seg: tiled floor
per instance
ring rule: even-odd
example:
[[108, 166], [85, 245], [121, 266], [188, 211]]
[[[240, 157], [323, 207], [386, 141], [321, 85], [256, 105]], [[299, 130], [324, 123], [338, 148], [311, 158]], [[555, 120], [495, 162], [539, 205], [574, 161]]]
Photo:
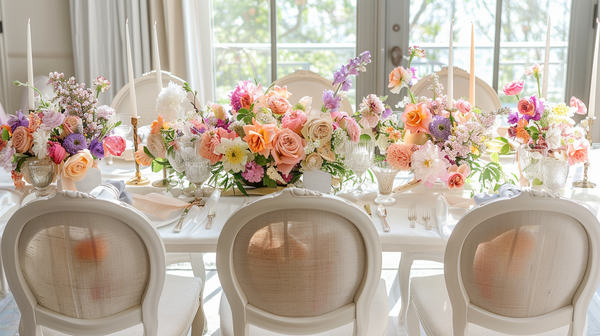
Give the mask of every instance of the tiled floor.
[[[388, 336], [406, 336], [404, 326], [398, 324], [397, 318], [400, 307], [397, 268], [401, 253], [384, 253], [382, 277], [386, 281], [390, 311], [390, 320], [388, 328]], [[205, 254], [205, 262], [207, 270], [206, 283], [204, 293], [204, 307], [208, 324], [208, 336], [220, 336], [219, 321], [219, 304], [222, 291], [216, 271], [215, 254]], [[11, 294], [0, 300], [0, 336], [12, 336], [17, 335], [20, 314]], [[588, 312], [588, 336], [600, 336], [600, 289], [598, 290]], [[439, 274], [443, 272], [442, 264], [424, 261], [415, 261], [411, 274], [411, 277]], [[171, 265], [168, 269], [168, 273], [185, 276], [192, 276], [190, 265], [186, 264]]]

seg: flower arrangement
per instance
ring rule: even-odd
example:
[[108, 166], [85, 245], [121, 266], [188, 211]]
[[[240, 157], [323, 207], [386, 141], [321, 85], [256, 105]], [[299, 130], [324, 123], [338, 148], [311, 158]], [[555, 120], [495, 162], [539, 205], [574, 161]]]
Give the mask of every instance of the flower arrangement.
[[[585, 137], [586, 119], [579, 126], [575, 126], [575, 121], [571, 118], [576, 114], [586, 115], [587, 109], [580, 99], [572, 97], [568, 107], [564, 102], [553, 104], [534, 95], [528, 97], [518, 98], [523, 88], [523, 81], [512, 81], [504, 86], [504, 94], [514, 96], [518, 99], [517, 109], [509, 114], [508, 119], [509, 126], [508, 135], [522, 145], [531, 148], [545, 149], [547, 155], [567, 162], [571, 165], [586, 162], [590, 144]], [[540, 89], [539, 81], [543, 73], [543, 69], [540, 65], [534, 64], [525, 70], [526, 76], [533, 76], [537, 81], [539, 95]]]
[[492, 127], [498, 112], [485, 112], [474, 106], [464, 99], [452, 100], [452, 104], [448, 104], [448, 97], [442, 93], [443, 88], [436, 73], [432, 75], [429, 89], [433, 94], [433, 98], [415, 97], [410, 88], [418, 79], [415, 69], [410, 66], [415, 57], [425, 57], [426, 51], [416, 46], [409, 48], [408, 69], [398, 66], [389, 75], [389, 87], [392, 93], [398, 93], [406, 86], [409, 95], [396, 106], [404, 109], [401, 115], [402, 127], [398, 120], [391, 118], [388, 123], [381, 124], [377, 133], [377, 145], [381, 152], [392, 167], [405, 171], [413, 171], [416, 179], [431, 188], [438, 179], [450, 189], [463, 187], [470, 177], [478, 176], [481, 189], [495, 190], [504, 182], [512, 179], [503, 172], [501, 165], [496, 160], [484, 165], [477, 161], [486, 148], [484, 142], [492, 138]]
[[[110, 82], [103, 77], [98, 77], [94, 82], [96, 94], [92, 89], [86, 89], [84, 84], [77, 83], [74, 77], [66, 79], [62, 73], [52, 72], [47, 85], [51, 86], [55, 95], [51, 101], [41, 101], [37, 109], [26, 114], [19, 111], [2, 124], [0, 147], [0, 165], [8, 172], [10, 171], [16, 186], [23, 186], [22, 179], [27, 172], [22, 170], [23, 164], [30, 159], [49, 160], [58, 165], [62, 165], [60, 170], [65, 178], [69, 178], [75, 181], [83, 179], [95, 160], [100, 160], [107, 154], [118, 156], [125, 150], [125, 141], [122, 137], [112, 135], [112, 129], [119, 125], [110, 121], [115, 110], [105, 105], [98, 107], [97, 96], [110, 88]], [[15, 81], [15, 85], [29, 87], [40, 92], [32, 86]]]

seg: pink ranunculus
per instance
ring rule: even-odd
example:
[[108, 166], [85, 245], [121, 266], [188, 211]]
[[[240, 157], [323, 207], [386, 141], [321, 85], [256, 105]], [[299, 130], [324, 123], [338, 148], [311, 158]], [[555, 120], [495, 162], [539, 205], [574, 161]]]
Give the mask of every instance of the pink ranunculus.
[[61, 135], [62, 137], [66, 137], [66, 136], [75, 132], [80, 122], [79, 118], [76, 116], [67, 116], [64, 120], [62, 125], [63, 129]]
[[577, 110], [575, 111], [577, 114], [584, 115], [587, 113], [587, 109], [584, 103], [580, 100], [573, 96], [570, 101], [570, 105], [572, 108], [576, 108]]
[[582, 163], [587, 162], [588, 158], [588, 154], [589, 144], [587, 140], [584, 139], [580, 140], [576, 140], [568, 145], [567, 152], [568, 161], [569, 165], [574, 165], [578, 163]]
[[515, 80], [508, 83], [504, 84], [503, 89], [504, 94], [508, 96], [511, 96], [518, 95], [522, 92], [524, 85], [524, 81], [521, 81]]
[[472, 111], [472, 107], [470, 103], [471, 102], [461, 99], [459, 99], [455, 101], [455, 106], [461, 113], [466, 114]]
[[463, 187], [470, 173], [470, 169], [468, 164], [462, 164], [460, 167], [455, 165], [448, 168], [448, 178], [447, 183], [449, 189], [459, 188]]
[[304, 149], [306, 145], [306, 140], [302, 139], [298, 134], [289, 129], [284, 129], [277, 133], [273, 139], [273, 149], [271, 149], [271, 153], [277, 165], [276, 167], [278, 171], [286, 175], [288, 175], [295, 165], [302, 161], [306, 156]]
[[352, 142], [357, 143], [359, 142], [361, 133], [361, 129], [359, 125], [354, 118], [346, 117], [344, 120], [345, 128]]
[[296, 133], [300, 135], [301, 134], [301, 130], [306, 122], [307, 118], [306, 114], [301, 110], [292, 110], [284, 115], [282, 119], [282, 127], [290, 129]]
[[106, 138], [105, 137], [103, 144], [105, 153], [109, 153], [114, 156], [120, 156], [124, 151], [126, 147], [126, 142], [124, 138], [120, 136], [110, 136]]
[[66, 158], [67, 154], [66, 150], [57, 142], [54, 142], [48, 141], [48, 145], [47, 148], [49, 157], [52, 159], [55, 164], [60, 164]]

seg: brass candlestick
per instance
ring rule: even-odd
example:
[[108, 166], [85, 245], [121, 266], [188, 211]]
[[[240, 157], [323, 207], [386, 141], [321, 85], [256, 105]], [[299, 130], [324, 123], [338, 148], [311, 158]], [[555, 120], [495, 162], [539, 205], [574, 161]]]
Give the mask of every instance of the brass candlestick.
[[169, 184], [169, 182], [167, 174], [167, 168], [163, 166], [163, 178], [159, 180], [154, 181], [152, 184], [152, 186], [157, 187], [167, 187]]
[[[588, 181], [588, 169], [590, 164], [589, 159], [589, 154], [588, 156], [588, 161], [584, 163], [584, 174], [583, 179], [584, 180], [580, 181], [573, 182], [573, 186], [579, 188], [595, 188], [596, 184], [592, 182]], [[586, 135], [590, 145], [590, 149], [592, 145], [592, 143], [593, 121], [596, 117], [588, 118], [590, 117], [587, 118], [588, 122]]]
[[131, 178], [127, 181], [127, 185], [145, 185], [150, 183], [149, 179], [142, 177], [139, 165], [135, 157], [135, 152], [137, 151], [139, 142], [137, 127], [139, 121], [139, 117], [131, 117], [131, 121], [133, 130], [134, 154], [134, 160], [136, 171], [135, 176]]

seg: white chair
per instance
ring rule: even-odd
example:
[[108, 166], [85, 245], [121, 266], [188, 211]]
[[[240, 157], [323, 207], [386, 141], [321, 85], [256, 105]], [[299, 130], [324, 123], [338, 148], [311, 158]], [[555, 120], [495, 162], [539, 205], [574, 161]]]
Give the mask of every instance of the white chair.
[[220, 304], [221, 336], [245, 336], [290, 334], [297, 335], [387, 335], [388, 309], [385, 283], [381, 278], [381, 248], [377, 232], [370, 218], [357, 206], [337, 197], [303, 189], [289, 188], [275, 194], [265, 196], [237, 210], [228, 220], [224, 226], [217, 245], [217, 268], [224, 294]]
[[[306, 70], [299, 70], [275, 81], [274, 83], [280, 87], [287, 86], [288, 91], [292, 93], [292, 95], [288, 100], [292, 105], [296, 105], [302, 97], [309, 96], [313, 98], [312, 106], [317, 109], [320, 109], [323, 104], [322, 97], [324, 90], [333, 90], [332, 81], [313, 72]], [[340, 110], [352, 114], [354, 110], [352, 106], [347, 98], [342, 98]]]
[[[476, 76], [475, 97], [475, 105], [484, 111], [495, 111], [501, 108], [502, 105], [496, 91], [491, 86], [481, 79]], [[470, 77], [469, 72], [454, 66], [453, 77], [453, 96], [454, 100], [469, 96], [469, 85]], [[431, 74], [417, 81], [411, 89], [415, 96], [424, 96], [432, 98], [434, 94], [429, 90]], [[444, 67], [437, 73], [439, 77], [439, 81], [444, 87], [443, 93], [447, 93], [448, 73], [448, 68]]]
[[593, 212], [573, 201], [549, 196], [544, 192], [528, 190], [511, 199], [499, 199], [480, 206], [469, 213], [458, 223], [449, 239], [445, 254], [444, 275], [414, 278], [411, 283], [411, 294], [407, 323], [410, 336], [420, 335], [419, 321], [428, 335], [524, 335], [528, 334], [545, 335], [585, 335], [587, 310], [594, 293], [600, 282], [599, 266], [600, 250], [600, 224]]
[[[138, 114], [140, 117], [140, 126], [149, 125], [157, 118], [156, 107], [157, 98], [159, 93], [157, 87], [156, 71], [152, 71], [144, 74], [134, 80], [136, 91], [136, 98]], [[116, 114], [131, 114], [131, 109], [129, 91], [129, 85], [125, 84], [119, 91], [109, 106], [116, 110]], [[161, 71], [162, 77], [163, 87], [166, 87], [170, 81], [182, 86], [184, 85], [185, 81], [178, 77], [173, 75], [169, 72]], [[191, 110], [192, 107], [188, 101], [182, 104], [186, 107], [186, 110]], [[191, 98], [191, 93], [187, 96]], [[198, 101], [196, 106], [199, 106]]]
[[0, 121], [2, 124], [6, 124], [9, 118], [9, 116], [5, 111], [1, 103], [0, 104]]
[[2, 258], [7, 275], [7, 279], [21, 313], [20, 335], [105, 335], [111, 333], [115, 335], [186, 335], [191, 325], [193, 335], [201, 335], [204, 327], [204, 318], [201, 306], [202, 283], [200, 279], [166, 275], [164, 246], [156, 229], [138, 212], [122, 203], [115, 201], [89, 198], [88, 194], [64, 190], [51, 198], [43, 198], [30, 203], [18, 210], [9, 220], [2, 238]]

